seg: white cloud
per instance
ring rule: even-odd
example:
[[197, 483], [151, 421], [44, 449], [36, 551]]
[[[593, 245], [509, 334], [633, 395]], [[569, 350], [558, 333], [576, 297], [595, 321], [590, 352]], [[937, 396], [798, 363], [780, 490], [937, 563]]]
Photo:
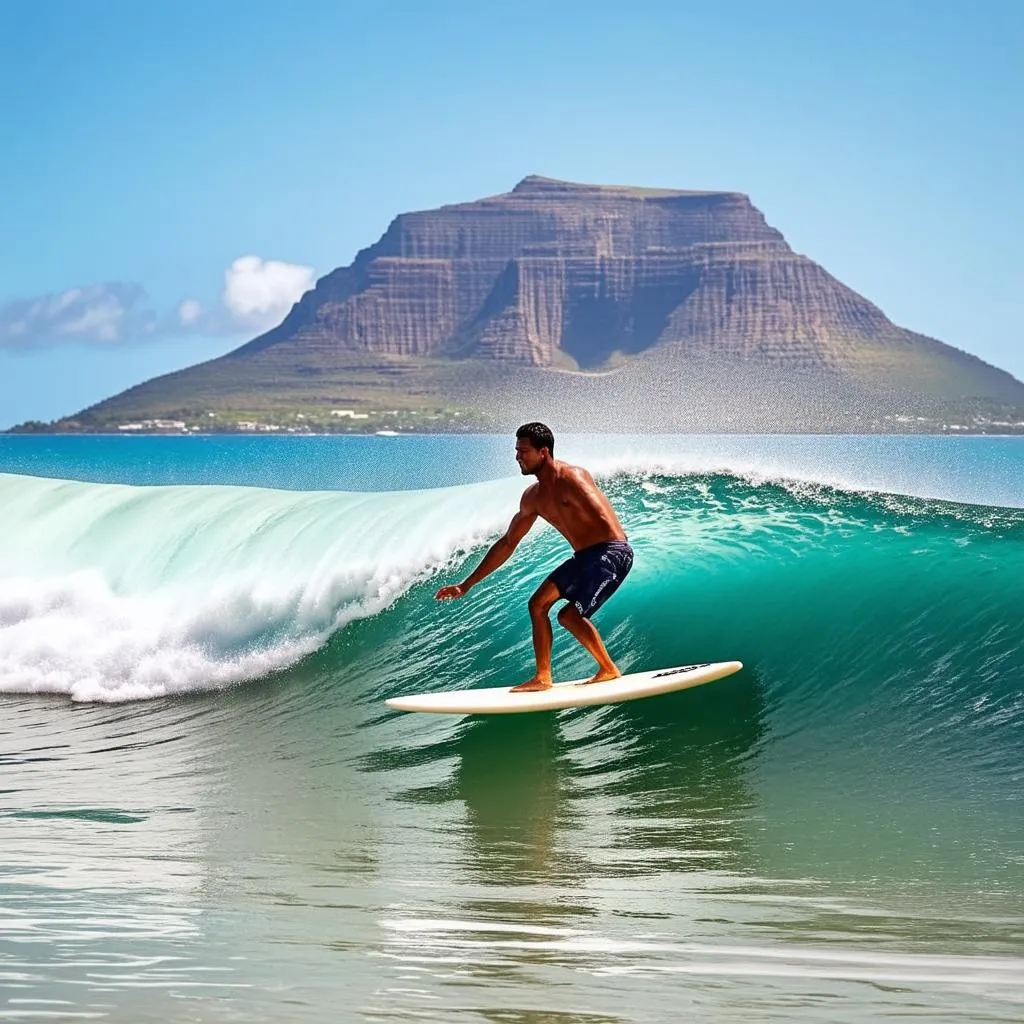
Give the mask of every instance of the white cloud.
[[226, 271], [223, 298], [224, 306], [240, 325], [267, 328], [279, 322], [303, 293], [313, 287], [315, 280], [314, 268], [272, 260], [264, 260], [256, 256], [244, 256], [236, 259]]
[[26, 299], [17, 299], [0, 306], [0, 348], [15, 349], [39, 348], [67, 344], [111, 346], [129, 344], [152, 334], [155, 328], [155, 315], [146, 306], [146, 293], [138, 284], [113, 282], [69, 289], [61, 293]]
[[136, 283], [107, 283], [71, 288], [59, 293], [10, 301], [0, 306], [0, 349], [30, 350], [72, 344], [107, 347], [137, 343], [184, 334], [215, 335], [240, 335], [259, 333], [279, 323], [302, 294], [315, 285], [314, 268], [249, 255], [235, 259], [224, 273], [224, 285], [220, 302], [207, 305], [192, 297], [183, 299], [175, 309], [158, 314], [151, 309], [144, 288]]
[[184, 327], [190, 327], [198, 322], [203, 310], [202, 304], [194, 299], [186, 299], [179, 304], [178, 315], [179, 323]]

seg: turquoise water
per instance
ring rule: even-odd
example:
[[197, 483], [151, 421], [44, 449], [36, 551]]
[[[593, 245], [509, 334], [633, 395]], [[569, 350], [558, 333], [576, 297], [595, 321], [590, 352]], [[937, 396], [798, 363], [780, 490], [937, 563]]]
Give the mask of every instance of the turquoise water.
[[[596, 620], [623, 670], [738, 658], [744, 672], [701, 689], [627, 705], [504, 719], [412, 716], [387, 711], [382, 699], [402, 692], [518, 682], [533, 670], [525, 600], [566, 549], [553, 531], [536, 528], [511, 561], [462, 603], [439, 605], [431, 597], [440, 582], [459, 578], [508, 521], [522, 489], [508, 438], [44, 438], [0, 437], [0, 835], [0, 1019], [621, 1022], [661, 1020], [1019, 1020], [1024, 1014], [1024, 438], [564, 438], [558, 452], [598, 472], [637, 551], [634, 573]], [[555, 676], [582, 676], [589, 662], [567, 636], [556, 636]]]

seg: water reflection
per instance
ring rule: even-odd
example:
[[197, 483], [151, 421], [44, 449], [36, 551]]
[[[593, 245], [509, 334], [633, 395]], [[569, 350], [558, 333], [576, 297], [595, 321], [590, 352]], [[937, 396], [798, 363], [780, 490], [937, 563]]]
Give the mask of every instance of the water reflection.
[[466, 718], [413, 747], [377, 748], [360, 759], [363, 770], [394, 772], [451, 762], [452, 768], [434, 782], [401, 788], [393, 796], [401, 802], [438, 806], [460, 804], [465, 812], [445, 859], [466, 871], [468, 880], [507, 887], [547, 884], [582, 886], [594, 877], [708, 871], [740, 873], [752, 870], [753, 859], [742, 824], [754, 803], [746, 772], [765, 730], [762, 692], [753, 675], [745, 672], [731, 681], [673, 696], [576, 712]]
[[449, 798], [463, 801], [467, 812], [464, 853], [464, 864], [482, 881], [509, 886], [555, 882], [570, 886], [589, 869], [581, 853], [572, 847], [570, 837], [579, 827], [579, 811], [574, 805], [571, 767], [567, 743], [555, 715], [518, 715], [472, 720], [457, 740], [458, 760], [450, 785]]
[[601, 869], [617, 875], [659, 874], [667, 871], [748, 873], [753, 870], [754, 856], [744, 824], [756, 799], [749, 786], [749, 770], [765, 731], [763, 693], [752, 673], [744, 672], [730, 679], [675, 695], [621, 705], [598, 713], [598, 727], [591, 731], [582, 721], [575, 731], [581, 733], [573, 744], [577, 774], [586, 779], [591, 793], [613, 803], [608, 850]]

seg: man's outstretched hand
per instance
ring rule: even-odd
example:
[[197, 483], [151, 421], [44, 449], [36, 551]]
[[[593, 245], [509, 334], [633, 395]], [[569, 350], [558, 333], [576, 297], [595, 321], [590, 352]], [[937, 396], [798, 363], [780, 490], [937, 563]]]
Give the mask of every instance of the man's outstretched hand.
[[460, 598], [464, 596], [468, 592], [468, 588], [460, 584], [446, 586], [439, 589], [435, 595], [435, 599], [440, 600], [446, 600]]

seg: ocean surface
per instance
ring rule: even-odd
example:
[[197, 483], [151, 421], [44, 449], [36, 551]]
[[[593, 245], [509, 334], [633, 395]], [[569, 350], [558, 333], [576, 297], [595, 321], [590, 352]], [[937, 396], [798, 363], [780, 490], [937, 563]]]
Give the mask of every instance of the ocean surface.
[[[533, 673], [526, 599], [568, 550], [553, 530], [538, 525], [507, 564], [460, 602], [434, 602], [437, 586], [461, 579], [510, 520], [522, 489], [509, 437], [69, 438], [0, 436], [0, 1020], [489, 1022], [493, 1024], [609, 1024], [658, 1021], [1022, 1021], [1024, 1013], [1024, 437], [559, 437], [557, 454], [592, 469], [618, 510], [637, 554], [633, 574], [594, 619], [623, 671], [738, 658], [744, 671], [696, 690], [622, 705], [496, 718], [411, 715], [387, 710], [384, 698], [416, 691], [515, 684]], [[589, 657], [556, 628], [555, 678], [589, 674]]]

